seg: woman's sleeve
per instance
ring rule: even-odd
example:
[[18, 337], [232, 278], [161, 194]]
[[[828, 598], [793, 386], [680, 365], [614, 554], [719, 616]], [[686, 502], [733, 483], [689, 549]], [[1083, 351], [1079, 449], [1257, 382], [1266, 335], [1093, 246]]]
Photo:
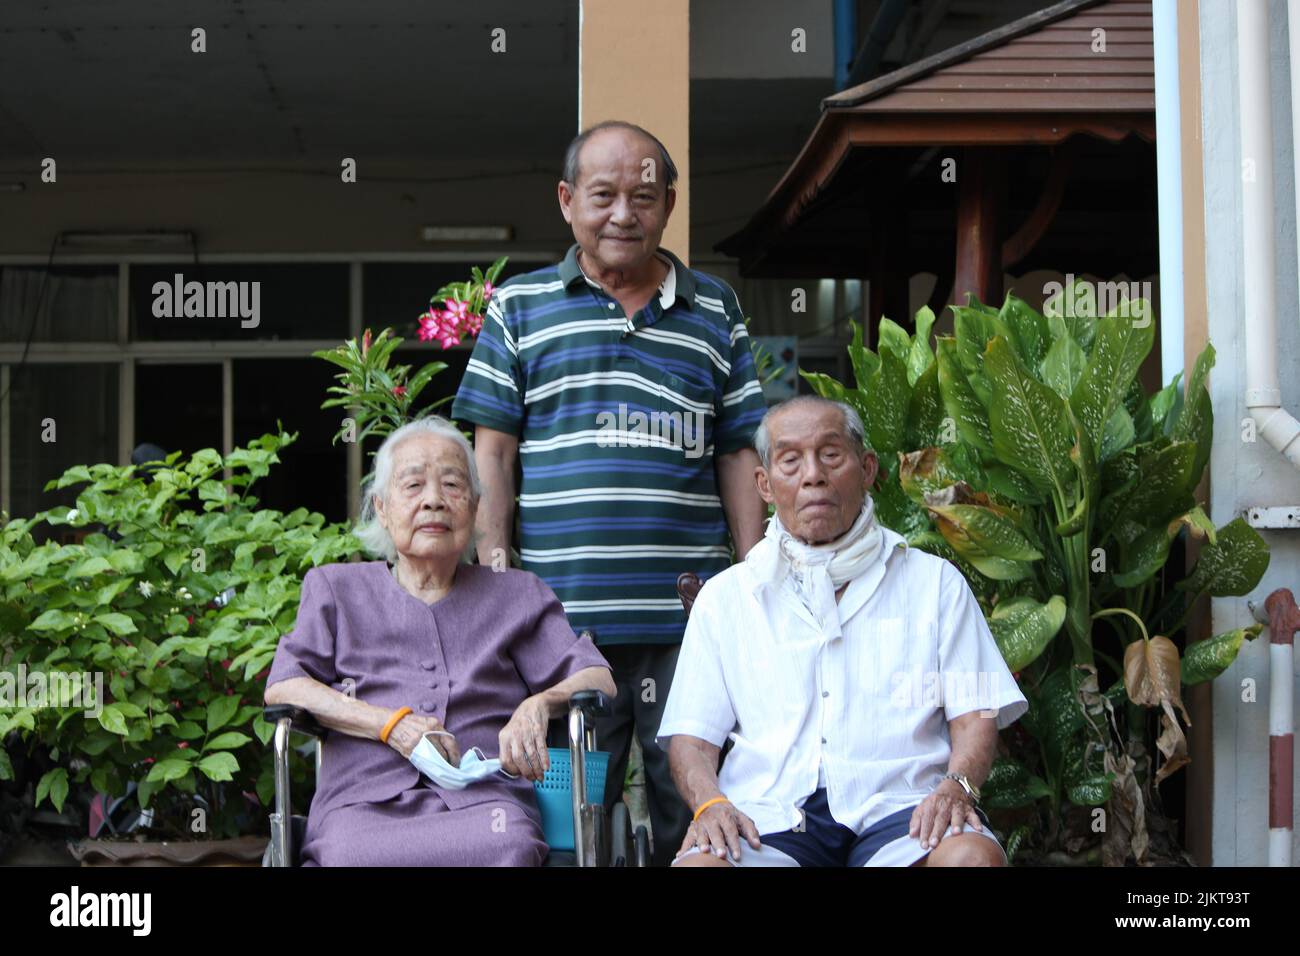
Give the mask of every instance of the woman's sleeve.
[[337, 606], [333, 590], [326, 575], [320, 568], [312, 568], [307, 573], [302, 583], [299, 609], [294, 629], [280, 639], [267, 681], [267, 686], [292, 678], [309, 677], [328, 685], [338, 681], [335, 666], [335, 643], [337, 619]]
[[511, 656], [531, 695], [540, 693], [589, 666], [611, 668], [589, 637], [576, 635], [568, 621], [561, 603], [551, 589], [538, 576], [525, 572], [532, 585], [533, 594], [531, 600], [538, 610], [534, 617], [535, 623], [529, 634], [527, 629], [513, 642]]

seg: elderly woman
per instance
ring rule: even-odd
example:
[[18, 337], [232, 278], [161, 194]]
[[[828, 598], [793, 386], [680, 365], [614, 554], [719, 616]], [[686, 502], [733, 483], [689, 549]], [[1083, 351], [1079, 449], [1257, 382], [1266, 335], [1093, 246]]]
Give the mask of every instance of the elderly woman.
[[[302, 865], [539, 865], [546, 854], [533, 786], [547, 768], [546, 732], [548, 720], [565, 712], [571, 693], [591, 689], [616, 693], [608, 665], [588, 638], [575, 636], [553, 591], [531, 573], [467, 564], [480, 492], [473, 454], [462, 434], [446, 420], [432, 415], [393, 431], [378, 451], [373, 482], [366, 490], [358, 536], [380, 560], [315, 568], [305, 575], [296, 628], [280, 642], [267, 682], [266, 703], [300, 705], [332, 732], [323, 744], [322, 767], [302, 849]], [[517, 779], [497, 773], [460, 789], [443, 788], [424, 775], [408, 758], [424, 738], [454, 767], [471, 747], [500, 757], [502, 769]]]

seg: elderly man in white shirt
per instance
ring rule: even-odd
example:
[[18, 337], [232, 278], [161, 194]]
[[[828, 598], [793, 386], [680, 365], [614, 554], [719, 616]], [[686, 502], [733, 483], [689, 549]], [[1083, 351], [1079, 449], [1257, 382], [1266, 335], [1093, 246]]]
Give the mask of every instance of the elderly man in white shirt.
[[[846, 404], [804, 395], [770, 409], [756, 433], [758, 492], [777, 509], [763, 540], [740, 562], [706, 581], [693, 606], [657, 741], [667, 748], [674, 782], [695, 817], [673, 865], [808, 866], [1005, 865], [1005, 854], [976, 803], [994, 757], [998, 733], [1028, 709], [967, 583], [952, 563], [907, 546], [902, 537], [877, 523], [869, 490], [879, 467], [857, 413]], [[729, 737], [734, 744], [718, 772], [720, 749]]]

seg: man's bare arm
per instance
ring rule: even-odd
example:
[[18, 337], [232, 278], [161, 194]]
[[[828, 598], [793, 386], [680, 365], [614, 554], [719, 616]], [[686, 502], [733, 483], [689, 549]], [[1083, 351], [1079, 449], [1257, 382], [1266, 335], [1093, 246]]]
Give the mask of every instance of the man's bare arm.
[[[915, 809], [909, 825], [909, 834], [919, 839], [925, 848], [936, 847], [950, 827], [956, 832], [963, 832], [966, 823], [976, 829], [984, 828], [966, 792], [956, 780], [944, 779]], [[995, 717], [984, 717], [979, 710], [966, 713], [948, 722], [951, 750], [948, 772], [962, 774], [976, 787], [981, 786], [988, 776], [996, 750], [997, 730]]]
[[754, 471], [761, 465], [757, 453], [751, 448], [744, 448], [718, 457], [714, 463], [719, 492], [738, 560], [743, 560], [749, 551], [763, 537], [763, 525], [767, 512], [766, 505], [758, 494]]
[[491, 566], [494, 552], [499, 548], [509, 559], [515, 495], [515, 465], [518, 453], [518, 437], [477, 424], [475, 428], [475, 460], [483, 490], [477, 513], [477, 528], [480, 538], [477, 548], [479, 564]]
[[722, 795], [718, 785], [717, 770], [721, 748], [701, 738], [681, 734], [670, 737], [668, 754], [671, 774], [679, 794], [693, 813], [706, 801]]
[[995, 718], [982, 716], [980, 711], [972, 711], [953, 719], [949, 723], [951, 750], [948, 772], [965, 775], [975, 787], [981, 787], [988, 776], [995, 756], [998, 732]]

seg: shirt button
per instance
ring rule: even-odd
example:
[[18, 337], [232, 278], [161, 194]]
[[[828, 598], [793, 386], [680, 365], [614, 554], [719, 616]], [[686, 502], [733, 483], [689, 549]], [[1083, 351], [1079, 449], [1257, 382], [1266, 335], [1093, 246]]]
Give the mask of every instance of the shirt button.
[[826, 744], [827, 742], [826, 738], [822, 737], [824, 738], [821, 738], [821, 742], [822, 744]]
[[427, 670], [435, 670], [437, 666], [436, 660], [432, 659], [421, 661], [421, 666]]
[[615, 309], [616, 305], [615, 303], [611, 302], [609, 303], [608, 304], [608, 308], [612, 310]]
[[822, 695], [823, 697], [824, 698], [829, 697], [829, 691], [823, 691]]
[[428, 712], [432, 712], [436, 707], [436, 700], [426, 700], [421, 702], [421, 709]]

